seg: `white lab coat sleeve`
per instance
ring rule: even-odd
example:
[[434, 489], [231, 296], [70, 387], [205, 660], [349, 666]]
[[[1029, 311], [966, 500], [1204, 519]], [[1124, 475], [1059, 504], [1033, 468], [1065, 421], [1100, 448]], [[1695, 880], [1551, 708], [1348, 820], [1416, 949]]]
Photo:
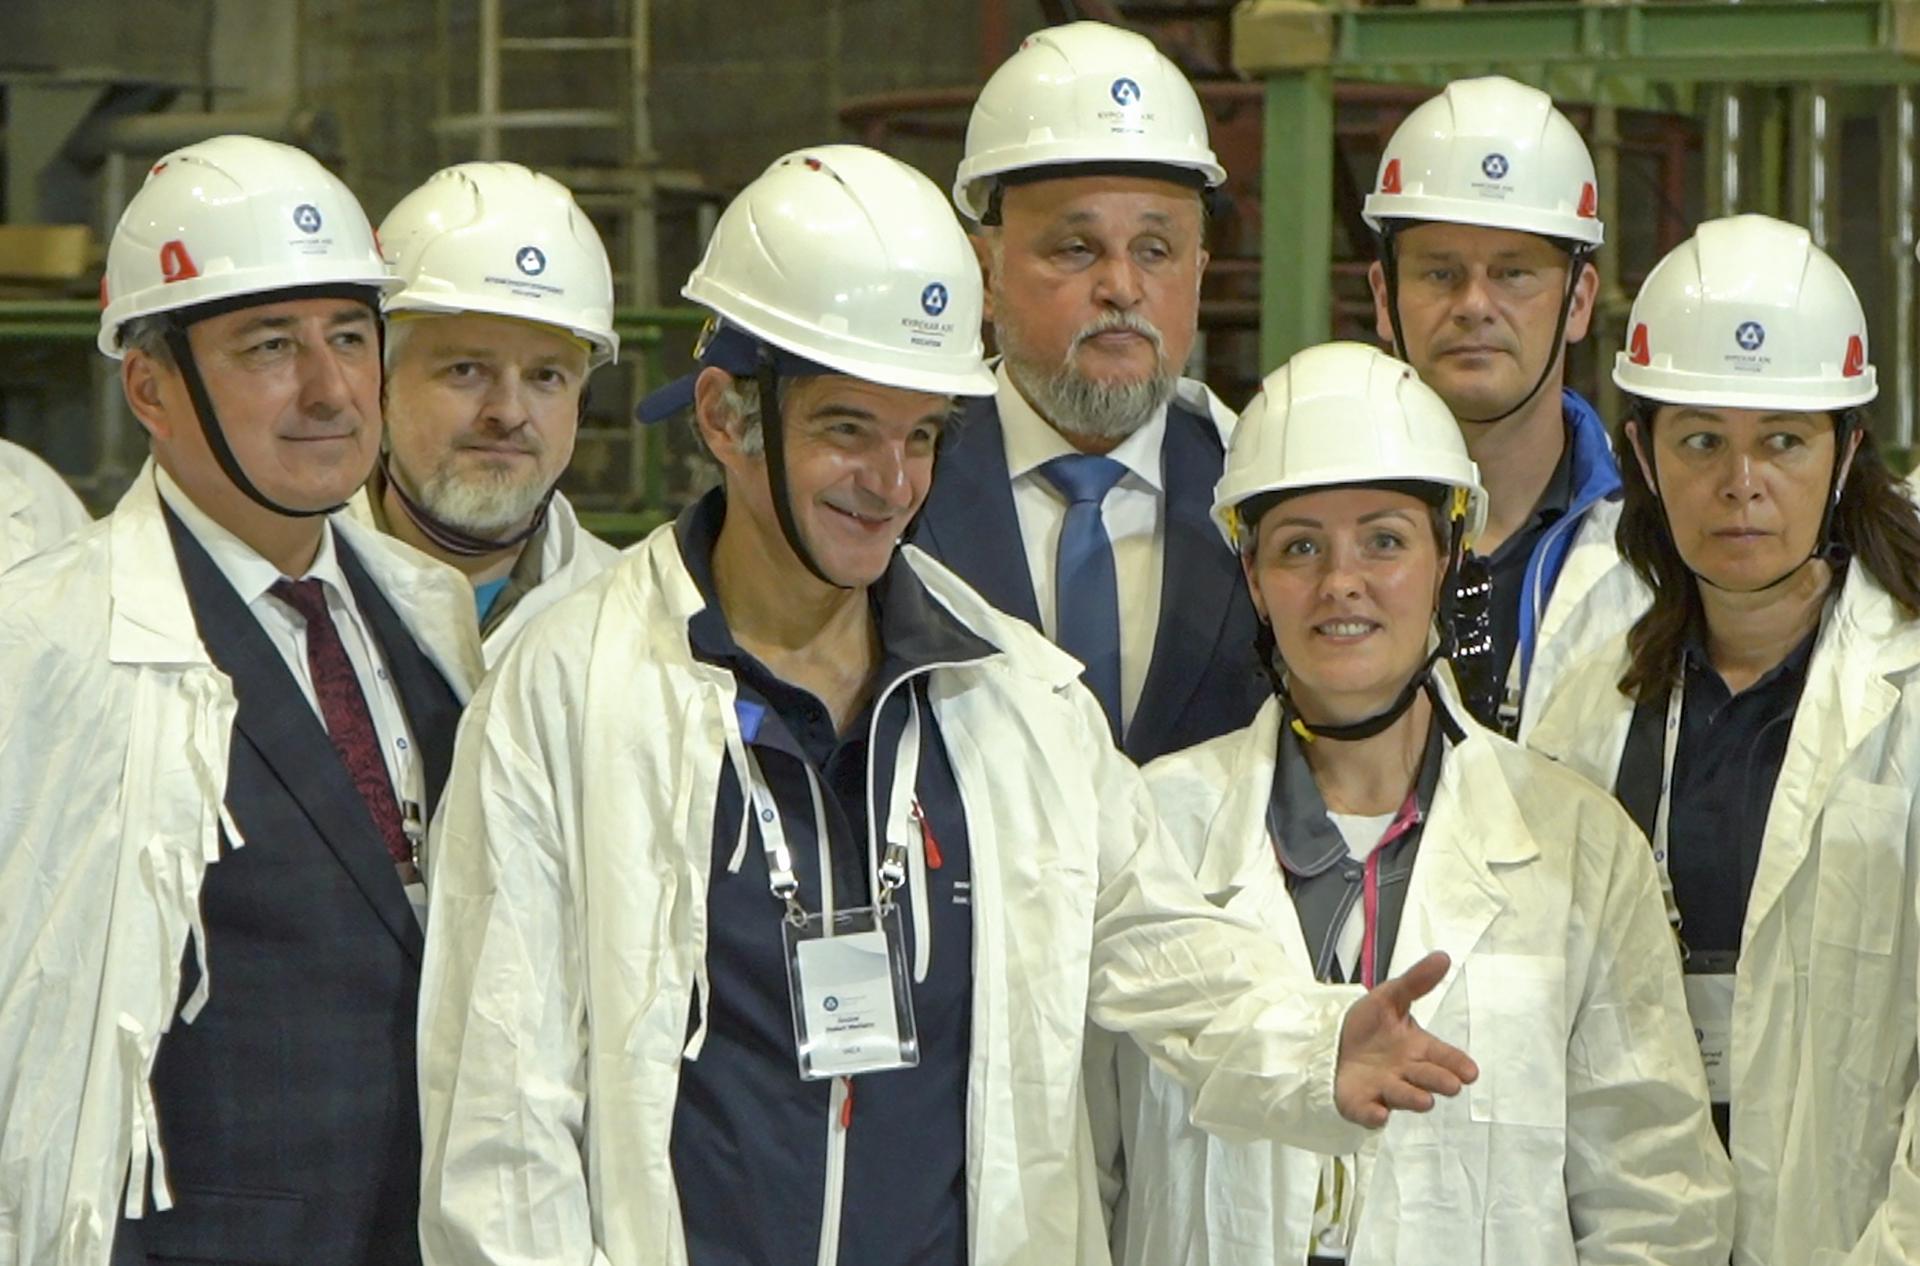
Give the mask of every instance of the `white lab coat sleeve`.
[[1656, 871], [1644, 838], [1614, 802], [1591, 796], [1577, 835], [1583, 886], [1599, 893], [1599, 902], [1582, 901], [1592, 923], [1581, 931], [1591, 946], [1567, 1051], [1567, 1191], [1578, 1260], [1582, 1266], [1725, 1266], [1731, 1251], [1734, 1218], [1732, 1170], [1712, 1125], [1705, 1080], [1687, 1013], [1677, 948], [1665, 917]]
[[480, 692], [462, 720], [453, 768], [436, 816], [428, 857], [430, 901], [419, 1027], [424, 1148], [420, 1229], [426, 1266], [591, 1266], [608, 1262], [594, 1242], [583, 1148], [587, 1084], [584, 986], [574, 913], [568, 750], [543, 736], [543, 721], [564, 730], [558, 682], [544, 680], [535, 657], [511, 655]]
[[1194, 1124], [1232, 1142], [1270, 1139], [1336, 1154], [1358, 1150], [1368, 1131], [1339, 1117], [1332, 1097], [1339, 1038], [1345, 1015], [1362, 990], [1303, 981], [1287, 967], [1283, 951], [1249, 923], [1208, 903], [1159, 823], [1142, 773], [1111, 746], [1091, 694], [1083, 692], [1089, 734], [1083, 746], [1095, 763], [1101, 865], [1091, 949], [1090, 1014], [1096, 1024], [1133, 1036], [1156, 1065], [1190, 1090]]

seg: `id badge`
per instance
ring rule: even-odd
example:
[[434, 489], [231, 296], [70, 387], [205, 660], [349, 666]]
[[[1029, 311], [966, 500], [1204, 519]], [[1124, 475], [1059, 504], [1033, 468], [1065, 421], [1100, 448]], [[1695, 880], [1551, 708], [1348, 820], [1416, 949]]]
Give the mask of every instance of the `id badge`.
[[800, 923], [782, 920], [799, 1074], [806, 1081], [916, 1066], [919, 1056], [899, 907], [890, 905], [836, 910], [831, 917], [811, 913]]
[[1732, 1017], [1736, 978], [1731, 968], [1719, 971], [1716, 964], [1700, 964], [1707, 969], [1692, 971], [1683, 977], [1687, 1006], [1704, 1065], [1711, 1103], [1724, 1105], [1730, 1103]]

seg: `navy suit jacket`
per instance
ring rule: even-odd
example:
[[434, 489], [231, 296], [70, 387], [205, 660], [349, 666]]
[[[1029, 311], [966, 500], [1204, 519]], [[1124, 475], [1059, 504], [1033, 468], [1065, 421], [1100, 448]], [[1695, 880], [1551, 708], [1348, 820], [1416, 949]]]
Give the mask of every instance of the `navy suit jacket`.
[[[1175, 402], [1169, 408], [1163, 448], [1165, 493], [1161, 599], [1152, 659], [1121, 747], [1139, 764], [1247, 725], [1270, 690], [1254, 654], [1255, 617], [1237, 558], [1225, 545], [1209, 516], [1214, 486], [1225, 456], [1213, 421]], [[972, 400], [941, 451], [932, 488], [914, 533], [913, 542], [946, 564], [1001, 610], [1040, 626], [1035, 590], [1019, 528], [997, 406], [994, 398]]]
[[[215, 663], [232, 678], [238, 702], [225, 803], [247, 841], [208, 869], [202, 896], [213, 982], [208, 1004], [192, 1024], [177, 1022], [160, 1044], [152, 1084], [176, 1207], [119, 1223], [113, 1263], [252, 1263], [264, 1266], [418, 1266], [419, 1138], [414, 1026], [424, 937], [373, 821], [317, 716], [271, 641], [197, 541], [169, 514], [169, 528], [202, 639]], [[337, 535], [343, 570], [394, 679], [416, 744], [430, 809], [447, 779], [459, 706], [456, 696]]]

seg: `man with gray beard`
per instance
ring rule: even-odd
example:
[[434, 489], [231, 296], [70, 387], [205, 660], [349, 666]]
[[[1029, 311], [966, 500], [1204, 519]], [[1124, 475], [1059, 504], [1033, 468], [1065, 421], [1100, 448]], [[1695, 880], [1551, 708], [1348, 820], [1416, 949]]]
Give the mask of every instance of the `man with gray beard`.
[[382, 530], [459, 569], [472, 583], [488, 666], [534, 615], [606, 568], [618, 552], [583, 529], [556, 484], [571, 457], [590, 372], [617, 356], [610, 266], [597, 233], [564, 185], [516, 164], [478, 161], [444, 169], [401, 201], [381, 225], [379, 241], [405, 287], [386, 301], [386, 445], [380, 465], [353, 509]]
[[1233, 556], [1222, 548], [1207, 515], [1233, 416], [1203, 385], [1179, 376], [1195, 341], [1201, 280], [1207, 263], [1204, 197], [1226, 178], [1208, 144], [1205, 116], [1185, 76], [1143, 36], [1082, 21], [1032, 35], [986, 84], [972, 114], [953, 196], [975, 230], [999, 360], [997, 396], [972, 404], [950, 436], [914, 539], [1005, 611], [1023, 617], [1079, 659], [1124, 751], [1140, 763], [1243, 726], [1265, 695], [1253, 648], [1256, 622]]

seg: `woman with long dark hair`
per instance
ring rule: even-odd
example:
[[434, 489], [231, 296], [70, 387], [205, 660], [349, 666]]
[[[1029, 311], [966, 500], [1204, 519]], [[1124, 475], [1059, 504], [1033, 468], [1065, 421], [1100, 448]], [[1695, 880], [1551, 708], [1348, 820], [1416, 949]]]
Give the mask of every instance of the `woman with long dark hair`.
[[1655, 268], [1637, 299], [1613, 379], [1631, 398], [1621, 437], [1625, 491], [1618, 546], [1655, 596], [1626, 638], [1567, 678], [1532, 735], [1533, 744], [1612, 789], [1650, 837], [1683, 953], [1687, 1001], [1737, 1179], [1736, 1266], [1920, 1262], [1920, 1090], [1916, 1090], [1920, 836], [1920, 516], [1878, 456], [1862, 410], [1877, 394], [1861, 307], [1846, 277], [1801, 228], [1757, 215], [1708, 222]]

